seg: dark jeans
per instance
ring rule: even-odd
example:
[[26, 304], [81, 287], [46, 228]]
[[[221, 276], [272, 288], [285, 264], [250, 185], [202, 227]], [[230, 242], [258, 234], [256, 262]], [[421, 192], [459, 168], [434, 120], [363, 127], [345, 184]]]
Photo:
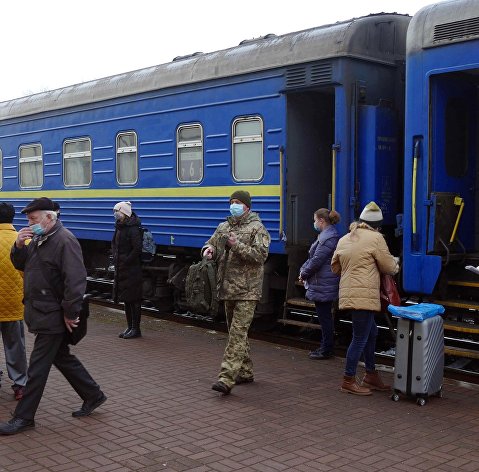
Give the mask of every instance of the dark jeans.
[[376, 339], [378, 331], [374, 316], [374, 312], [366, 310], [351, 310], [352, 324], [353, 331], [352, 340], [348, 348], [346, 360], [345, 373], [346, 376], [355, 376], [358, 363], [363, 353], [366, 371], [375, 371], [375, 351]]
[[315, 302], [316, 312], [319, 322], [321, 326], [322, 335], [322, 339], [320, 351], [323, 354], [332, 354], [334, 350], [334, 325], [332, 313], [332, 301], [326, 302]]

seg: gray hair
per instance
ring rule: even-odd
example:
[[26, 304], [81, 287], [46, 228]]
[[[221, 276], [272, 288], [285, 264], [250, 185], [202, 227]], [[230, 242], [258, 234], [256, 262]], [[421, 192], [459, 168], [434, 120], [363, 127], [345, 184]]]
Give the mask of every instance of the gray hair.
[[58, 216], [56, 211], [47, 210], [43, 210], [42, 213], [42, 214], [46, 216], [46, 215], [50, 215], [52, 221], [56, 221]]

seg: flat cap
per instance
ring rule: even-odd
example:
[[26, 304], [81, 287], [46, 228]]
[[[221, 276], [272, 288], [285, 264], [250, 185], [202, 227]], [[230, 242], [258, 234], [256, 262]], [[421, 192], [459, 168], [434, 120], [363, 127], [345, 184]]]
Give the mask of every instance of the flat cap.
[[34, 211], [41, 211], [43, 210], [54, 211], [54, 204], [52, 200], [46, 197], [41, 197], [35, 199], [31, 202], [24, 208], [23, 208], [20, 213], [27, 214]]

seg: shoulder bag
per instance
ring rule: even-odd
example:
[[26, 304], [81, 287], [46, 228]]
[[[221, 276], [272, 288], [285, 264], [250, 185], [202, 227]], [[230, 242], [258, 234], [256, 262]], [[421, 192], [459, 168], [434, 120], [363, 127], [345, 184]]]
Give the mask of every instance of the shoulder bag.
[[397, 287], [396, 283], [393, 276], [388, 274], [384, 274], [380, 273], [380, 290], [381, 312], [387, 312], [388, 305], [401, 306], [401, 299]]

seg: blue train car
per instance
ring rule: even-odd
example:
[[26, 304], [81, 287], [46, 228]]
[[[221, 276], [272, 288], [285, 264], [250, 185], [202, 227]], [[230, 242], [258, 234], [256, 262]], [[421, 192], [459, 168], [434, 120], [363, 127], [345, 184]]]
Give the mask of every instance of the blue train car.
[[[412, 18], [407, 37], [407, 76], [405, 150], [403, 285], [406, 292], [429, 296], [441, 296], [443, 305], [456, 306], [467, 298], [473, 303], [468, 307], [477, 309], [477, 276], [465, 270], [466, 265], [478, 266], [479, 234], [478, 154], [479, 148], [478, 128], [479, 70], [479, 3], [474, 0], [458, 0], [439, 3], [422, 9]], [[468, 293], [467, 286], [473, 291]]]
[[[34, 197], [45, 195], [61, 203], [63, 223], [80, 238], [88, 264], [92, 268], [105, 258], [113, 232], [112, 207], [118, 200], [130, 200], [137, 214], [152, 232], [161, 254], [195, 254], [228, 213], [228, 196], [239, 187], [251, 191], [254, 211], [258, 211], [272, 237], [270, 262], [278, 279], [269, 278], [271, 286], [292, 292], [298, 269], [313, 237], [312, 212], [321, 207], [335, 208], [342, 216], [343, 233], [365, 203], [373, 199], [381, 204], [387, 224], [393, 225], [400, 205], [398, 177], [401, 164], [398, 158], [403, 104], [403, 70], [406, 32], [410, 18], [406, 15], [378, 14], [280, 36], [269, 35], [226, 50], [180, 58], [166, 64], [0, 103], [0, 195], [3, 200], [12, 201], [18, 210]], [[22, 218], [14, 220], [17, 226], [23, 224]]]

